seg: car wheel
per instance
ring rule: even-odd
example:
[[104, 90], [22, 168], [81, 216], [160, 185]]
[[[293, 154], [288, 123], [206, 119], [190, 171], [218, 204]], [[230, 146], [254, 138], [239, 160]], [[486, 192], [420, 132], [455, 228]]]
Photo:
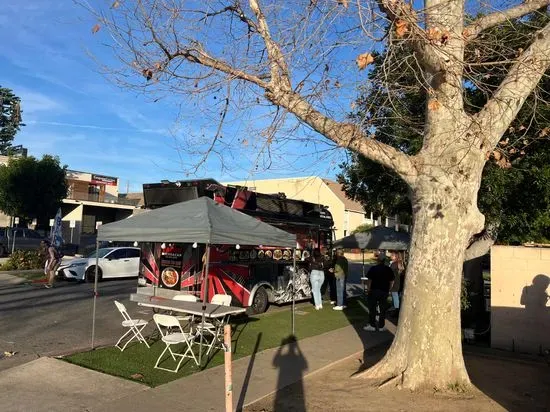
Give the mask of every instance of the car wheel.
[[[86, 282], [93, 283], [95, 278], [95, 266], [92, 266], [88, 268], [85, 273], [85, 278]], [[98, 267], [98, 281], [99, 283], [102, 279], [102, 272], [101, 268]]]
[[259, 287], [256, 292], [254, 296], [252, 304], [249, 308], [247, 312], [251, 314], [259, 314], [263, 313], [267, 310], [269, 303], [268, 294], [264, 287]]

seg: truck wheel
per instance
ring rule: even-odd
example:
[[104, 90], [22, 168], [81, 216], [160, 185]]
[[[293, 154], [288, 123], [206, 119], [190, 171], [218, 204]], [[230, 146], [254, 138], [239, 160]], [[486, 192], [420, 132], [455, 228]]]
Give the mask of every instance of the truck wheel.
[[[86, 270], [85, 277], [86, 282], [90, 283], [94, 283], [95, 277], [95, 266], [91, 266]], [[102, 272], [101, 268], [98, 267], [98, 281], [99, 283], [102, 279]]]
[[249, 308], [247, 312], [250, 314], [259, 314], [263, 313], [267, 310], [269, 303], [268, 294], [264, 287], [259, 287], [256, 292], [254, 296], [252, 304]]

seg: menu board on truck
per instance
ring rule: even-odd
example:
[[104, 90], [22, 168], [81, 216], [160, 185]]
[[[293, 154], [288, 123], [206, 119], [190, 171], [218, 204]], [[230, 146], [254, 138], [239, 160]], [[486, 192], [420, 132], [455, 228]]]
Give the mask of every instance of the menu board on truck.
[[169, 244], [163, 249], [161, 249], [160, 258], [160, 279], [159, 286], [162, 288], [180, 290], [181, 283], [180, 278], [183, 262], [183, 250], [179, 245]]

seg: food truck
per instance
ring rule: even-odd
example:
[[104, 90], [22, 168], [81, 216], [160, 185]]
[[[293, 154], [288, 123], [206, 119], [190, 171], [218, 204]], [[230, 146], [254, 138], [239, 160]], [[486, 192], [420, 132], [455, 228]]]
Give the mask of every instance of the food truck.
[[[263, 313], [270, 303], [280, 304], [292, 301], [293, 290], [296, 300], [309, 299], [311, 295], [307, 265], [305, 261], [315, 248], [330, 251], [333, 237], [333, 219], [326, 206], [287, 198], [284, 194], [261, 194], [241, 186], [224, 186], [212, 179], [196, 180], [143, 184], [144, 207], [152, 209], [205, 196], [212, 198], [217, 202], [238, 210], [297, 236], [297, 244], [294, 250], [268, 245], [211, 245], [210, 258], [208, 268], [209, 284], [208, 297], [218, 294], [228, 294], [232, 296], [232, 304], [250, 308], [250, 313]], [[150, 243], [141, 244], [140, 284], [177, 292], [183, 291], [201, 296], [205, 293], [201, 288], [204, 278], [205, 244]], [[294, 260], [293, 251], [296, 259], [296, 273], [293, 277]]]

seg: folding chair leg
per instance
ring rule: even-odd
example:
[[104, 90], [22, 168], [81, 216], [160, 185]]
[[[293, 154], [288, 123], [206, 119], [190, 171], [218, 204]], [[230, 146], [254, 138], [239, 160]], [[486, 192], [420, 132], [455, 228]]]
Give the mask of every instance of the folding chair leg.
[[127, 344], [127, 343], [122, 347], [119, 346], [119, 344], [123, 341], [125, 337], [131, 333], [131, 330], [128, 330], [123, 334], [117, 342], [115, 346], [116, 347], [120, 349], [121, 351], [122, 352], [125, 348]]
[[[174, 354], [171, 349], [169, 344], [166, 347], [157, 360], [156, 364], [155, 364], [154, 368], [171, 372], [176, 373], [178, 372], [180, 367], [182, 363], [185, 358], [185, 356], [180, 354]], [[169, 351], [173, 359], [177, 362], [176, 356], [181, 358], [177, 364], [175, 369], [171, 369], [158, 366], [160, 362], [167, 350]]]

